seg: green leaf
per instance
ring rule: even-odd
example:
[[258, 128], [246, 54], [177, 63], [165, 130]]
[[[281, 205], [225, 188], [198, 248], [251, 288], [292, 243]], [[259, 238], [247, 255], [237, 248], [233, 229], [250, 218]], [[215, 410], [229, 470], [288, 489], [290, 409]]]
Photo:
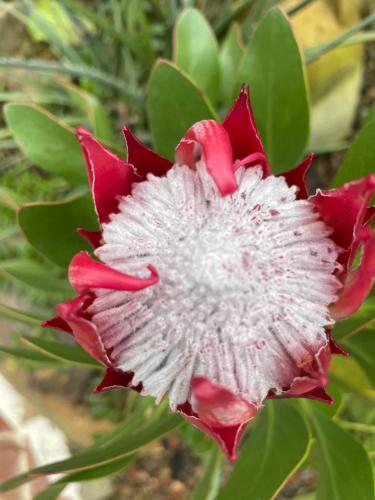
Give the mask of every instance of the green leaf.
[[221, 467], [223, 455], [221, 451], [214, 442], [211, 446], [211, 450], [206, 459], [202, 476], [190, 499], [191, 500], [214, 500], [219, 489], [221, 472]]
[[243, 55], [244, 51], [241, 38], [241, 27], [237, 24], [233, 24], [222, 44], [219, 57], [221, 70], [221, 95], [226, 105], [230, 107], [233, 103], [236, 95], [239, 90], [238, 77], [238, 73], [239, 65]]
[[220, 72], [217, 40], [211, 27], [203, 15], [199, 10], [192, 8], [188, 8], [183, 11], [179, 17], [175, 26], [174, 39], [174, 60], [178, 67], [185, 71], [196, 83], [200, 88], [204, 90], [210, 99], [215, 103], [218, 99], [220, 86]]
[[269, 400], [263, 412], [257, 418], [246, 442], [241, 450], [240, 457], [229, 480], [219, 493], [218, 500], [263, 500], [274, 498], [289, 478], [301, 465], [307, 457], [310, 447], [310, 435], [304, 419], [299, 411], [289, 402], [280, 400], [276, 401]]
[[42, 318], [34, 315], [28, 312], [16, 309], [11, 307], [4, 304], [0, 304], [0, 317], [27, 324], [34, 326], [39, 326], [43, 320]]
[[88, 366], [94, 368], [102, 367], [103, 366], [88, 354], [78, 345], [69, 345], [47, 340], [38, 337], [28, 336], [26, 335], [21, 337], [21, 340], [27, 344], [43, 354], [58, 360], [71, 363]]
[[71, 184], [78, 185], [87, 183], [87, 178], [80, 146], [74, 135], [73, 131], [69, 127], [45, 110], [33, 104], [20, 104], [12, 103], [4, 106], [4, 115], [9, 128], [22, 151], [31, 161], [51, 174], [62, 177]]
[[84, 240], [76, 231], [76, 228], [93, 229], [97, 229], [97, 223], [92, 201], [91, 196], [89, 194], [81, 196], [78, 196], [65, 201], [54, 202], [34, 203], [24, 205], [20, 208], [18, 216], [19, 224], [30, 244], [47, 258], [59, 265], [63, 267], [67, 266], [74, 254], [81, 250], [89, 250], [90, 246]]
[[34, 479], [38, 475], [42, 475], [66, 472], [76, 472], [90, 469], [116, 461], [132, 453], [143, 446], [166, 433], [171, 431], [181, 423], [181, 417], [175, 414], [171, 414], [165, 413], [156, 420], [151, 420], [149, 424], [141, 425], [129, 435], [125, 427], [124, 434], [119, 436], [115, 442], [110, 441], [108, 445], [103, 444], [99, 447], [94, 446], [90, 449], [68, 459], [33, 469], [25, 473], [14, 477], [6, 481], [0, 485], [0, 492], [8, 491]]
[[368, 500], [374, 500], [374, 481], [370, 462], [367, 454], [361, 445], [347, 432], [341, 428], [321, 412], [314, 410], [309, 413], [314, 433], [318, 443], [319, 461], [319, 472], [317, 496], [317, 500], [351, 500], [355, 499]]
[[252, 104], [257, 125], [274, 172], [279, 173], [294, 166], [301, 158], [307, 146], [309, 137], [309, 103], [306, 86], [304, 68], [300, 52], [289, 23], [284, 14], [278, 8], [272, 8], [264, 17], [259, 24], [246, 50], [240, 70], [240, 76], [239, 83], [247, 82], [250, 86]]
[[80, 471], [67, 475], [57, 482], [62, 483], [79, 482], [98, 479], [104, 477], [114, 474], [123, 470], [131, 464], [134, 459], [135, 455], [131, 454], [116, 460], [115, 460], [107, 464], [98, 466], [84, 471]]
[[375, 119], [366, 123], [361, 129], [347, 152], [341, 165], [333, 181], [333, 187], [337, 187], [345, 183], [365, 176], [374, 172], [375, 158], [374, 138], [375, 136]]
[[159, 153], [169, 158], [173, 157], [174, 150], [189, 127], [199, 120], [215, 118], [215, 114], [207, 98], [191, 79], [172, 63], [165, 60], [158, 60], [152, 71], [149, 83], [148, 101], [147, 106], [149, 123], [153, 138], [154, 144]]
[[56, 365], [56, 361], [50, 357], [31, 349], [18, 348], [14, 347], [10, 347], [0, 346], [0, 353], [13, 356], [14, 357], [23, 359], [34, 362], [52, 364]]
[[122, 471], [130, 465], [134, 459], [134, 455], [129, 455], [117, 460], [116, 460], [107, 464], [92, 468], [88, 470], [74, 473], [65, 476], [34, 497], [34, 500], [53, 500], [59, 497], [58, 496], [64, 489], [68, 483], [88, 481], [97, 479], [111, 475], [116, 473]]
[[0, 274], [3, 274], [5, 277], [10, 278], [37, 289], [53, 293], [72, 295], [72, 289], [51, 264], [46, 265], [27, 258], [17, 258], [19, 259], [5, 260], [0, 262]]

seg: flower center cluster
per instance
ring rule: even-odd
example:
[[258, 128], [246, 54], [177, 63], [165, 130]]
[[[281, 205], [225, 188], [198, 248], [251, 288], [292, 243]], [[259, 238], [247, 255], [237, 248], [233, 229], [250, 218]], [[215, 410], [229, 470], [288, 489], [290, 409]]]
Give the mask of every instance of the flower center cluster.
[[298, 375], [301, 369], [327, 342], [325, 327], [332, 322], [327, 307], [335, 299], [338, 283], [334, 275], [338, 250], [329, 237], [330, 229], [322, 222], [309, 201], [296, 199], [296, 188], [287, 186], [284, 178], [272, 176], [263, 179], [261, 167], [237, 169], [238, 191], [223, 199], [201, 161], [196, 171], [177, 164], [162, 178], [151, 176], [134, 188], [132, 196], [121, 199], [118, 212], [104, 228], [103, 236], [105, 244], [96, 251], [101, 260], [112, 267], [129, 274], [146, 276], [148, 263], [157, 269], [161, 281], [155, 286], [138, 292], [96, 290], [97, 297], [89, 308], [93, 319], [117, 369], [134, 372], [134, 383], [142, 382], [144, 394], [154, 395], [159, 401], [167, 393], [172, 410], [186, 401], [191, 401], [191, 379], [195, 376], [203, 376], [255, 404], [260, 404], [271, 389], [278, 393]]

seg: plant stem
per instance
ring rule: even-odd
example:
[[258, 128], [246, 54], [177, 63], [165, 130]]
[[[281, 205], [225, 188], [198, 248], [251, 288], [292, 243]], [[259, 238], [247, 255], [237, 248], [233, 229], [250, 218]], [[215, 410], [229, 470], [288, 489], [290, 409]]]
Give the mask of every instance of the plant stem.
[[341, 34], [327, 43], [305, 50], [305, 61], [307, 65], [317, 60], [322, 56], [333, 49], [343, 45], [347, 40], [360, 31], [365, 27], [375, 22], [375, 13], [373, 13]]
[[84, 77], [98, 82], [108, 86], [116, 90], [124, 95], [128, 98], [136, 101], [141, 102], [142, 96], [132, 90], [128, 89], [123, 81], [94, 68], [82, 65], [78, 65], [69, 63], [63, 64], [41, 60], [33, 59], [28, 60], [11, 57], [0, 57], [0, 68], [16, 68], [31, 71], [37, 71], [51, 73], [60, 73], [78, 77]]

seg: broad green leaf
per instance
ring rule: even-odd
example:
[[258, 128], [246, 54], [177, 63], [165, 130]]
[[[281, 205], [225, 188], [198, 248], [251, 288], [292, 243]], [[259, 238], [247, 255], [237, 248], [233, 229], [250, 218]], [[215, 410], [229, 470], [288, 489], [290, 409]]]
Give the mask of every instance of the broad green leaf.
[[14, 347], [10, 347], [0, 346], [0, 353], [1, 353], [15, 357], [18, 359], [20, 358], [26, 360], [46, 364], [44, 363], [51, 364], [56, 364], [56, 360], [50, 357], [38, 352], [33, 349], [27, 349]]
[[57, 81], [68, 93], [76, 106], [85, 114], [90, 125], [93, 130], [96, 137], [101, 140], [108, 143], [114, 141], [114, 136], [109, 117], [105, 109], [96, 96], [69, 82], [63, 79], [58, 79]]
[[77, 228], [92, 229], [97, 229], [97, 224], [96, 217], [92, 202], [91, 196], [87, 194], [82, 196], [75, 197], [65, 201], [59, 202], [53, 202], [35, 203], [27, 204], [21, 207], [19, 213], [19, 224], [30, 244], [46, 257], [50, 260], [63, 267], [67, 266], [74, 254], [81, 250], [88, 250], [91, 248], [76, 231]]
[[241, 38], [241, 27], [237, 24], [233, 24], [221, 46], [219, 58], [221, 70], [221, 96], [228, 107], [230, 107], [233, 103], [237, 92], [239, 91], [238, 76], [239, 65], [243, 55], [244, 51]]
[[0, 304], [0, 317], [1, 317], [22, 323], [28, 324], [34, 326], [39, 326], [43, 320], [42, 318], [31, 313], [13, 308], [4, 304]]
[[301, 158], [307, 146], [309, 137], [309, 102], [307, 93], [304, 68], [300, 52], [289, 23], [284, 14], [278, 8], [272, 8], [264, 17], [259, 24], [246, 50], [240, 70], [239, 83], [249, 83], [251, 92], [251, 100], [257, 125], [274, 172], [278, 173], [294, 166]]
[[43, 475], [66, 472], [76, 472], [90, 469], [116, 461], [132, 453], [143, 446], [166, 433], [171, 431], [181, 423], [182, 419], [178, 415], [166, 413], [156, 420], [151, 420], [150, 424], [140, 425], [138, 429], [128, 434], [126, 430], [116, 441], [100, 447], [93, 446], [91, 449], [82, 452], [71, 458], [33, 469], [25, 473], [14, 477], [0, 485], [0, 492], [8, 491], [34, 479], [38, 475]]
[[341, 165], [333, 181], [333, 187], [337, 187], [347, 182], [360, 178], [369, 174], [374, 173], [375, 157], [374, 136], [375, 138], [375, 120], [367, 122], [361, 129], [347, 152]]
[[94, 368], [98, 368], [103, 366], [88, 354], [78, 345], [69, 345], [43, 339], [38, 337], [28, 336], [24, 335], [21, 339], [25, 343], [44, 355], [60, 361], [82, 365]]
[[24, 104], [12, 103], [4, 106], [4, 115], [9, 128], [22, 151], [31, 161], [51, 174], [62, 177], [71, 184], [78, 185], [88, 183], [81, 149], [72, 129], [45, 110], [33, 104]]
[[159, 153], [169, 158], [173, 158], [173, 153], [177, 145], [189, 127], [199, 120], [215, 118], [215, 114], [208, 100], [202, 92], [189, 77], [173, 64], [165, 60], [158, 60], [152, 71], [149, 83], [148, 101], [147, 106], [149, 123], [153, 138], [154, 144]]
[[86, 471], [76, 472], [65, 476], [54, 483], [42, 492], [35, 496], [34, 500], [53, 500], [59, 497], [58, 496], [64, 489], [68, 483], [87, 481], [109, 476], [118, 472], [122, 471], [130, 465], [134, 459], [134, 455], [129, 455], [117, 460], [116, 460], [107, 464], [92, 468]]
[[51, 264], [42, 264], [27, 258], [19, 258], [16, 259], [0, 261], [0, 273], [9, 278], [20, 282], [34, 288], [49, 292], [70, 295], [72, 295], [72, 289]]
[[215, 103], [219, 97], [220, 83], [220, 74], [218, 45], [215, 35], [206, 19], [199, 10], [192, 8], [188, 8], [183, 11], [179, 17], [175, 26], [174, 39], [174, 60], [178, 67], [185, 71], [194, 81], [200, 88], [204, 90], [210, 99]]
[[219, 493], [218, 500], [263, 500], [274, 498], [289, 478], [301, 465], [307, 456], [310, 448], [310, 435], [305, 421], [300, 412], [287, 401], [277, 400], [279, 401], [267, 401], [266, 407], [257, 418], [241, 451], [240, 457], [229, 480]]
[[192, 494], [190, 500], [215, 500], [220, 485], [221, 467], [223, 455], [221, 451], [214, 442], [211, 446], [211, 450], [206, 458], [201, 479]]
[[373, 387], [375, 387], [375, 319], [374, 322], [374, 329], [365, 329], [359, 333], [342, 343], [343, 347], [355, 358], [363, 370], [365, 372]]
[[319, 471], [317, 495], [317, 500], [351, 500], [355, 499], [368, 500], [374, 500], [374, 480], [369, 458], [363, 447], [347, 432], [341, 428], [321, 412], [314, 410], [309, 412], [314, 433], [318, 443], [319, 461]]

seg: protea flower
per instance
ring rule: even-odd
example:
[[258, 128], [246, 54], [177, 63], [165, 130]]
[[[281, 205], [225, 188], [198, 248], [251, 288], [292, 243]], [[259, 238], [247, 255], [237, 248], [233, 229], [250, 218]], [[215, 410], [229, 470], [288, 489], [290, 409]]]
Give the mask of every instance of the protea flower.
[[[107, 367], [104, 379], [95, 390], [99, 392], [114, 387], [127, 387], [155, 397], [157, 402], [167, 397], [170, 408], [217, 440], [231, 461], [236, 458], [237, 445], [246, 425], [263, 406], [268, 397], [303, 397], [332, 402], [325, 390], [331, 354], [345, 354], [334, 342], [330, 333], [335, 320], [344, 318], [356, 311], [369, 293], [375, 276], [375, 236], [369, 225], [375, 209], [367, 207], [375, 186], [375, 175], [348, 184], [338, 189], [317, 192], [314, 196], [308, 196], [304, 178], [312, 160], [312, 154], [295, 168], [281, 175], [273, 176], [250, 109], [247, 89], [243, 88], [232, 110], [221, 124], [211, 120], [200, 121], [190, 128], [177, 146], [174, 163], [158, 155], [139, 142], [125, 126], [124, 130], [128, 154], [127, 163], [98, 142], [82, 127], [76, 131], [86, 160], [90, 186], [101, 227], [100, 233], [79, 230], [94, 246], [97, 260], [82, 251], [72, 259], [69, 271], [70, 282], [79, 295], [74, 299], [58, 306], [58, 316], [45, 325], [70, 332], [81, 346]], [[361, 262], [355, 270], [350, 270], [359, 245], [363, 247]]]

